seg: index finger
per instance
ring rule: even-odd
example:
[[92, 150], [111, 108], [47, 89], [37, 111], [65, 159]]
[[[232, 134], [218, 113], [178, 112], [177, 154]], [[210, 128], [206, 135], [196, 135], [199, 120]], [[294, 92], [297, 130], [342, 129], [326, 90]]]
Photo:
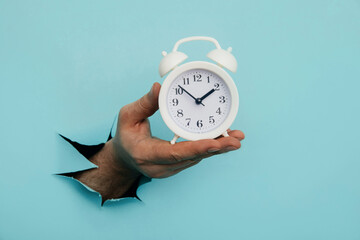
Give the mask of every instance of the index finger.
[[154, 139], [152, 149], [152, 159], [155, 159], [154, 163], [161, 164], [170, 164], [177, 163], [182, 161], [194, 159], [208, 156], [217, 152], [222, 151], [230, 147], [238, 148], [238, 142], [240, 141], [235, 138], [227, 136], [228, 140], [225, 144], [223, 141], [215, 139], [207, 139], [195, 141], [186, 141], [177, 143], [173, 145], [166, 141], [158, 139]]

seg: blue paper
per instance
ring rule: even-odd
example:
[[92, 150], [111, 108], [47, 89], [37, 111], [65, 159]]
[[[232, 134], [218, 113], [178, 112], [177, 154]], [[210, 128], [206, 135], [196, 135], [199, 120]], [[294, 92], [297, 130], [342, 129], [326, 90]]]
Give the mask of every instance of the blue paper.
[[[360, 5], [358, 0], [252, 1], [233, 0], [225, 1], [198, 0], [194, 1], [83, 1], [18, 1], [2, 0], [0, 4], [0, 153], [0, 239], [154, 239], [158, 240], [205, 239], [304, 240], [360, 239], [360, 154], [359, 150], [360, 120], [359, 104], [360, 74]], [[140, 187], [138, 193], [143, 202], [131, 198], [101, 206], [101, 199], [73, 180], [53, 175], [58, 172], [79, 170], [94, 166], [58, 137], [60, 133], [84, 144], [97, 144], [106, 140], [115, 117], [121, 107], [139, 98], [147, 92], [155, 81], [162, 82], [157, 72], [162, 50], [170, 51], [178, 39], [194, 35], [201, 35], [215, 37], [224, 48], [231, 46], [238, 61], [238, 72], [232, 75], [239, 90], [240, 100], [239, 114], [232, 128], [244, 130], [246, 137], [240, 150], [204, 160], [199, 164], [173, 177], [153, 181]], [[198, 42], [180, 46], [191, 60], [206, 60], [205, 54], [214, 48], [210, 43]], [[161, 120], [160, 113], [150, 118], [153, 135], [170, 141], [172, 134]]]

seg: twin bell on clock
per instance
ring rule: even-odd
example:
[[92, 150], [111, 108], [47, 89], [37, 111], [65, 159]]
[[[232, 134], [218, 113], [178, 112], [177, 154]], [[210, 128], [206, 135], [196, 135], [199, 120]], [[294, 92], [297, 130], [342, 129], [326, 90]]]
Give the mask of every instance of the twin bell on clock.
[[[183, 38], [176, 42], [173, 49], [170, 53], [162, 52], [163, 58], [160, 63], [159, 68], [159, 74], [162, 77], [168, 74], [163, 83], [160, 91], [159, 100], [159, 107], [161, 115], [165, 123], [174, 134], [171, 144], [174, 144], [179, 137], [189, 140], [211, 139], [221, 136], [228, 137], [227, 130], [234, 121], [237, 114], [239, 102], [238, 92], [235, 84], [232, 78], [224, 69], [236, 72], [237, 66], [237, 62], [235, 58], [231, 53], [231, 46], [226, 50], [222, 49], [220, 45], [216, 39], [209, 37], [195, 36], [193, 37]], [[193, 61], [182, 64], [189, 56], [177, 50], [182, 43], [199, 40], [213, 42], [216, 48], [208, 53], [207, 57], [216, 63], [202, 61]]]

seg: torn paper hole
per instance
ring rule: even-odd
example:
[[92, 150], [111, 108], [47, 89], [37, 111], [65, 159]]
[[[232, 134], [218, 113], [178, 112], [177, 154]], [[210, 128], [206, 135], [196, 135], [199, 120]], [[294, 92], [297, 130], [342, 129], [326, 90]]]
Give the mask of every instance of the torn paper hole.
[[[150, 181], [151, 181], [151, 179], [144, 176], [138, 178], [126, 193], [120, 198], [113, 199], [109, 199], [103, 198], [100, 193], [97, 192], [77, 179], [77, 175], [78, 175], [83, 172], [86, 171], [93, 169], [94, 168], [90, 168], [88, 169], [72, 172], [60, 173], [56, 174], [56, 175], [68, 177], [78, 182], [88, 190], [97, 193], [101, 198], [101, 205], [102, 205], [107, 201], [119, 201], [125, 198], [135, 198], [141, 201], [137, 194], [137, 190], [139, 186]], [[98, 152], [104, 147], [105, 143], [101, 143], [96, 145], [84, 145], [77, 142], [73, 141], [66, 137], [60, 134], [59, 134], [63, 139], [69, 143], [82, 155], [88, 160]], [[111, 136], [112, 128], [109, 135], [109, 136], [107, 140], [108, 142], [111, 138], [112, 140], [112, 134]]]

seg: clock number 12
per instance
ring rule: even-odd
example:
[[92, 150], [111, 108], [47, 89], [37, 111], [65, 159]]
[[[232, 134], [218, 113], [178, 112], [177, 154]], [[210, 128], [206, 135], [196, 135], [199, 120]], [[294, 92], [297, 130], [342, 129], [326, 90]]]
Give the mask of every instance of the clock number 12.
[[193, 76], [194, 80], [194, 82], [201, 82], [202, 81], [201, 76], [202, 75], [198, 74]]

